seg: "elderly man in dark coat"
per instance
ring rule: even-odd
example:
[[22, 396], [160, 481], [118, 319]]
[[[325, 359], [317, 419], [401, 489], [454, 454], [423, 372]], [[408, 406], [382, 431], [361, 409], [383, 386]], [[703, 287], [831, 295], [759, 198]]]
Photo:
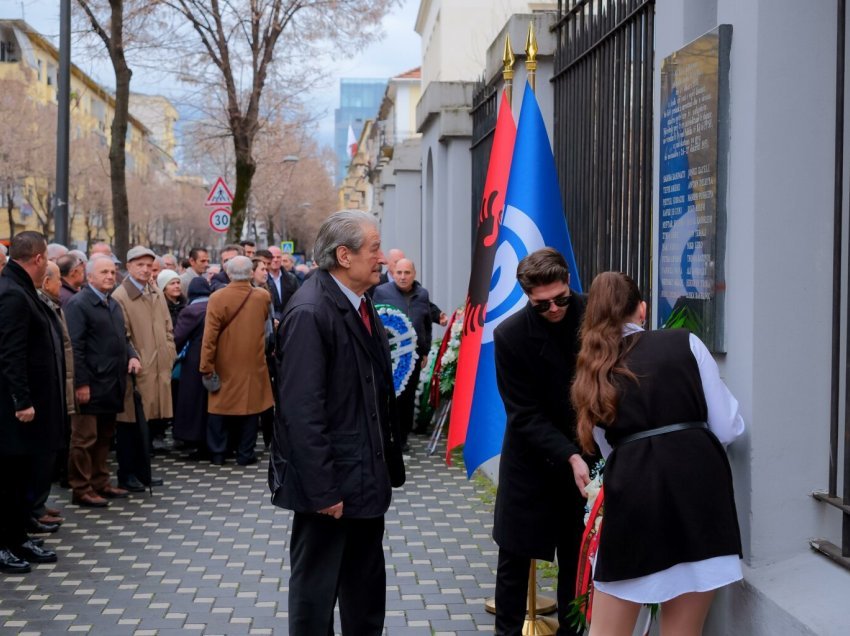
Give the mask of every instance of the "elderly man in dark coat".
[[59, 291], [59, 300], [62, 307], [74, 296], [85, 283], [86, 278], [85, 269], [86, 263], [72, 252], [59, 257], [56, 261], [56, 265], [58, 266], [61, 278], [61, 287]]
[[97, 254], [87, 264], [88, 284], [66, 304], [65, 312], [74, 352], [75, 372], [75, 390], [79, 411], [71, 419], [71, 448], [69, 454], [69, 480], [72, 490], [72, 501], [80, 506], [104, 507], [108, 504], [107, 499], [126, 497], [127, 491], [110, 485], [107, 459], [116, 424], [116, 416], [124, 407], [127, 373], [136, 373], [140, 367], [139, 357], [128, 339], [122, 308], [110, 295], [115, 286], [116, 268], [111, 258]]
[[43, 563], [56, 561], [56, 553], [34, 543], [25, 533], [30, 514], [30, 506], [26, 496], [27, 482], [20, 477], [27, 474], [34, 457], [40, 454], [57, 452], [63, 444], [63, 424], [66, 406], [64, 393], [65, 379], [63, 342], [56, 316], [39, 298], [36, 290], [41, 286], [47, 267], [47, 242], [42, 234], [25, 230], [13, 238], [9, 252], [9, 260], [0, 277], [0, 512], [0, 572], [22, 573], [30, 570], [29, 562]]
[[179, 315], [174, 330], [175, 345], [179, 352], [188, 346], [181, 364], [180, 383], [175, 410], [173, 429], [174, 438], [190, 444], [196, 448], [193, 458], [200, 458], [206, 455], [207, 416], [207, 392], [202, 383], [202, 377], [199, 369], [206, 311], [211, 290], [208, 282], [203, 276], [192, 279], [188, 287], [188, 304]]
[[574, 483], [582, 487], [589, 482], [588, 468], [575, 440], [575, 414], [568, 394], [579, 348], [579, 329], [585, 306], [584, 300], [569, 289], [569, 271], [563, 256], [552, 248], [544, 248], [525, 257], [518, 265], [517, 278], [529, 301], [525, 308], [509, 317], [496, 328], [494, 335], [497, 383], [508, 416], [500, 463], [493, 536], [500, 548], [496, 584], [496, 616], [495, 633], [501, 636], [520, 636], [525, 615], [530, 559], [553, 560], [557, 549], [559, 569], [558, 594], [559, 636], [581, 633], [571, 628], [568, 614], [573, 597], [585, 502]]
[[385, 332], [365, 292], [378, 281], [384, 259], [374, 218], [364, 212], [349, 210], [331, 215], [320, 228], [314, 252], [321, 268], [293, 296], [284, 315], [278, 382], [281, 413], [276, 423], [270, 479], [273, 504], [295, 511], [290, 548], [292, 570], [289, 597], [289, 634], [299, 636], [328, 633], [332, 626], [334, 607], [338, 597], [343, 635], [376, 636], [382, 633], [385, 611], [385, 570], [382, 546], [384, 515], [390, 504], [392, 487], [404, 482], [404, 468], [398, 441], [389, 346]]
[[283, 267], [283, 254], [280, 248], [275, 246], [270, 246], [267, 251], [273, 256], [268, 268], [268, 277], [267, 284], [272, 295], [273, 315], [274, 320], [281, 320], [287, 304], [299, 287], [299, 282], [296, 276]]
[[417, 336], [416, 347], [418, 362], [398, 400], [401, 440], [404, 450], [407, 450], [407, 438], [413, 427], [416, 391], [419, 381], [420, 369], [427, 359], [432, 340], [432, 327], [431, 304], [428, 291], [416, 279], [416, 270], [412, 260], [401, 258], [396, 261], [393, 279], [375, 288], [372, 300], [377, 304], [389, 304], [401, 310], [411, 321]]

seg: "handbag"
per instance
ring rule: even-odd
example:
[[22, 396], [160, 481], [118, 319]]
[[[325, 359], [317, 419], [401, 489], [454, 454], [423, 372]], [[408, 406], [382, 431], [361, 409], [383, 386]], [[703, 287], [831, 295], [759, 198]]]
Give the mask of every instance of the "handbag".
[[[219, 391], [221, 387], [221, 383], [220, 376], [215, 372], [213, 372], [207, 376], [202, 376], [202, 383], [209, 393], [215, 393]], [[234, 313], [223, 327], [220, 328], [218, 335], [220, 339], [222, 333], [230, 326], [243, 308], [253, 293], [253, 288], [251, 288], [248, 293]]]

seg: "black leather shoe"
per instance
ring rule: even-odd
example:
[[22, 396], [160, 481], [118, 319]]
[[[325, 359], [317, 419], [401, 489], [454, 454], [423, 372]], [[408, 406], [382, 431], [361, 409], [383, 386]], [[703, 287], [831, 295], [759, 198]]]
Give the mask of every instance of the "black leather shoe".
[[30, 564], [26, 561], [21, 559], [5, 548], [0, 548], [0, 572], [14, 574], [29, 573], [31, 570]]
[[151, 478], [150, 483], [147, 485], [156, 487], [163, 486], [164, 482], [162, 478]]
[[258, 463], [258, 457], [254, 456], [244, 460], [237, 460], [237, 464], [241, 466], [247, 466], [254, 465]]
[[37, 520], [33, 518], [30, 518], [27, 523], [27, 532], [35, 534], [55, 533], [60, 528], [59, 524], [49, 524], [41, 523]]
[[40, 538], [32, 537], [28, 537], [28, 541], [32, 542], [35, 545], [41, 547], [44, 545], [44, 539]]
[[54, 551], [35, 545], [32, 541], [28, 541], [18, 547], [13, 549], [13, 553], [20, 558], [28, 561], [32, 563], [53, 563], [57, 561], [57, 556]]
[[146, 488], [143, 483], [139, 481], [137, 477], [133, 476], [129, 476], [125, 481], [119, 483], [119, 487], [128, 491], [133, 492], [144, 492]]
[[225, 464], [225, 460], [223, 454], [212, 454], [210, 460], [211, 464], [221, 466]]

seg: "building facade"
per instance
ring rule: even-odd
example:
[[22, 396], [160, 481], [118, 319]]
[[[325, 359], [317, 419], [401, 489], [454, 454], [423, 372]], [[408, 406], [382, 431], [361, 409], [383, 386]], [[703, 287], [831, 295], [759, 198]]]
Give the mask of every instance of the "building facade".
[[[0, 103], [5, 151], [0, 152], [0, 176], [4, 213], [0, 215], [0, 236], [7, 237], [12, 233], [30, 229], [53, 235], [52, 199], [55, 179], [55, 152], [59, 51], [49, 40], [21, 20], [0, 20]], [[132, 239], [139, 242], [152, 242], [167, 234], [179, 206], [192, 204], [194, 197], [202, 204], [203, 195], [194, 184], [176, 178], [178, 167], [174, 157], [176, 145], [174, 128], [178, 112], [165, 97], [133, 94], [131, 100], [125, 153]], [[111, 192], [108, 156], [115, 105], [115, 96], [72, 63], [71, 76], [69, 206], [71, 242], [80, 248], [95, 240], [111, 241], [114, 234], [111, 213]], [[171, 206], [164, 211], [161, 206], [161, 200], [168, 200]]]
[[337, 158], [335, 184], [340, 185], [347, 173], [348, 166], [351, 162], [351, 157], [348, 145], [348, 136], [349, 126], [353, 131], [355, 138], [360, 138], [366, 120], [374, 118], [383, 98], [387, 83], [386, 79], [368, 79], [342, 78], [340, 82], [340, 106], [335, 110], [334, 151]]

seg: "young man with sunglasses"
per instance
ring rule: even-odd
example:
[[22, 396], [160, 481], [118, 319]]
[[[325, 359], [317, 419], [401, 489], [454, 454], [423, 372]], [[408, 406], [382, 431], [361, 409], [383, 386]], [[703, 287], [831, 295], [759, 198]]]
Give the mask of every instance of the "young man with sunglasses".
[[570, 386], [579, 350], [579, 329], [585, 306], [585, 298], [573, 293], [569, 286], [569, 270], [563, 256], [556, 249], [544, 248], [524, 257], [517, 267], [517, 280], [530, 301], [525, 308], [509, 317], [496, 329], [494, 334], [497, 382], [506, 410], [507, 422], [500, 464], [493, 533], [499, 552], [496, 586], [496, 634], [502, 636], [520, 636], [525, 615], [530, 561], [534, 559], [553, 561], [557, 550], [559, 569], [558, 594], [559, 636], [582, 633], [573, 629], [567, 616], [574, 593], [579, 546], [583, 529], [584, 500], [574, 485], [585, 486], [589, 481], [589, 470], [575, 439], [575, 414], [570, 401]]

